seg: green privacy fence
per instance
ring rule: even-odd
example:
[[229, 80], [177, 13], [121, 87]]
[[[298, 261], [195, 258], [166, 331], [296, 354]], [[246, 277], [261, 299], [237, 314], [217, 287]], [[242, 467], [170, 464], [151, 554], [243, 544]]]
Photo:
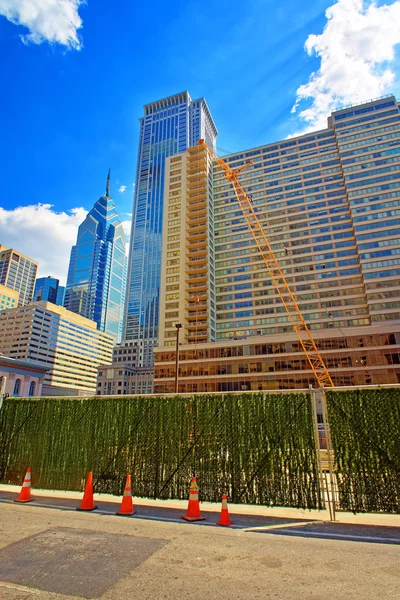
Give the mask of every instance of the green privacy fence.
[[330, 425], [340, 509], [356, 512], [377, 512], [400, 513], [400, 388], [380, 388], [345, 391], [327, 391], [328, 418]]
[[320, 506], [317, 465], [311, 402], [309, 394], [292, 393], [266, 395], [256, 394], [180, 397], [149, 397], [74, 399], [6, 399], [0, 412], [0, 482], [20, 484], [28, 464], [32, 467], [34, 486], [47, 489], [80, 490], [88, 471], [94, 471], [95, 491], [121, 495], [126, 474], [131, 473], [133, 494], [141, 497], [187, 499], [191, 476], [197, 475], [202, 501], [218, 501], [225, 491], [232, 502], [314, 508]]

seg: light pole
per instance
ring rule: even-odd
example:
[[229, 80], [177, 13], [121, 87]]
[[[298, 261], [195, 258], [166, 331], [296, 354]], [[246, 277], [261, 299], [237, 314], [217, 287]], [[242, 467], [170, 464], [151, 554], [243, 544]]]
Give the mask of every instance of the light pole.
[[178, 393], [178, 379], [179, 359], [179, 331], [182, 327], [183, 326], [179, 323], [175, 324], [176, 330], [176, 355], [175, 376], [175, 393]]

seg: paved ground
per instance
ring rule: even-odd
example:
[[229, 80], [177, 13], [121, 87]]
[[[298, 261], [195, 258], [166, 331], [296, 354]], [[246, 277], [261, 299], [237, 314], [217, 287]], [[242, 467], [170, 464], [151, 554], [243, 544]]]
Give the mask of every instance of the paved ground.
[[206, 512], [207, 520], [197, 524], [189, 524], [180, 520], [180, 510], [139, 506], [137, 516], [125, 518], [115, 516], [117, 503], [99, 502], [99, 510], [92, 513], [75, 512], [77, 501], [70, 499], [40, 498], [36, 504], [17, 505], [12, 502], [14, 496], [0, 490], [0, 600], [51, 600], [93, 598], [104, 600], [184, 600], [201, 599], [235, 600], [260, 599], [305, 600], [400, 599], [400, 529], [395, 527], [378, 527], [323, 523], [310, 520], [277, 518], [271, 519], [260, 516], [232, 515], [236, 528], [226, 529], [215, 526], [217, 513]]

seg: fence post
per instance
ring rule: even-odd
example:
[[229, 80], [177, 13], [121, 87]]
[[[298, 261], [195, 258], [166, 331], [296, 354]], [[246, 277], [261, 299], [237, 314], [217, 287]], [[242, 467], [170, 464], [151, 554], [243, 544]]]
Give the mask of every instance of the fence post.
[[327, 492], [329, 500], [329, 504], [333, 507], [330, 511], [331, 515], [331, 520], [336, 521], [335, 477], [334, 468], [333, 451], [328, 414], [326, 394], [323, 384], [320, 389], [321, 398], [322, 414], [326, 439], [329, 479], [329, 485], [327, 485]]
[[323, 507], [326, 508], [326, 502], [324, 492], [322, 464], [321, 458], [319, 436], [318, 426], [317, 411], [317, 400], [315, 391], [310, 383], [309, 388], [312, 411], [314, 430], [314, 436], [316, 452], [317, 461], [318, 477], [318, 493], [320, 501], [323, 503]]

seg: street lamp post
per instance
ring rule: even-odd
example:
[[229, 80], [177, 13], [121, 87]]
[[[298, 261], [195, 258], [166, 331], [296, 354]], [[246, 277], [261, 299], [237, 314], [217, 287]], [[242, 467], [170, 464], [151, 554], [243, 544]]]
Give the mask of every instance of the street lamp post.
[[175, 376], [175, 393], [178, 393], [178, 379], [179, 359], [179, 331], [182, 327], [183, 326], [179, 323], [175, 324], [176, 330], [176, 355]]

